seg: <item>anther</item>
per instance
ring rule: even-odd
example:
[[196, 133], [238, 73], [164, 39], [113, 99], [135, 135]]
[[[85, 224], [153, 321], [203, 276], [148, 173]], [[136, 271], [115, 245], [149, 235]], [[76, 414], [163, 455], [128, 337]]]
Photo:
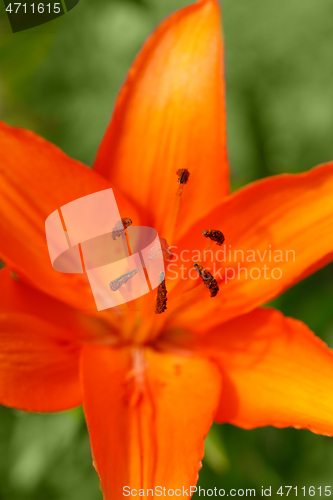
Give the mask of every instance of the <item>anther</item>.
[[112, 238], [115, 240], [117, 237], [122, 235], [127, 227], [128, 227], [132, 224], [132, 220], [128, 218], [122, 218], [116, 223], [112, 231]]
[[176, 173], [178, 176], [178, 180], [179, 184], [186, 184], [189, 178], [190, 174], [188, 170], [186, 169], [178, 169]]
[[147, 253], [147, 259], [150, 261], [156, 260], [161, 257], [166, 261], [170, 261], [173, 259], [174, 255], [171, 251], [167, 242], [165, 238], [159, 238], [159, 240], [155, 240], [155, 244], [151, 247]]
[[162, 271], [160, 274], [160, 284], [158, 287], [156, 299], [156, 303], [155, 312], [156, 314], [160, 314], [164, 312], [167, 308], [167, 291], [165, 281], [165, 275]]
[[163, 255], [163, 259], [166, 261], [170, 261], [173, 259], [174, 255], [172, 251], [170, 249], [166, 239], [164, 238], [160, 238], [160, 242]]
[[120, 287], [124, 285], [135, 275], [139, 272], [140, 269], [138, 268], [130, 272], [124, 274], [119, 277], [115, 280], [111, 281], [109, 285], [112, 291], [117, 291]]
[[225, 239], [225, 238], [222, 232], [218, 230], [212, 229], [210, 230], [206, 230], [202, 231], [202, 235], [207, 238], [211, 239], [212, 241], [216, 242], [216, 244], [220, 246], [224, 243]]
[[196, 263], [195, 262], [194, 266], [205, 285], [210, 291], [210, 293], [211, 297], [215, 297], [218, 293], [219, 291], [219, 287], [216, 280], [207, 269], [203, 268], [200, 264]]

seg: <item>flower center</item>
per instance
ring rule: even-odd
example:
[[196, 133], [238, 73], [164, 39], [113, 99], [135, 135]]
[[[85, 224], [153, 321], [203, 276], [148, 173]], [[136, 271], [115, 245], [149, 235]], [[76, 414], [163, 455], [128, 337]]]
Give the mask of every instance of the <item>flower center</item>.
[[[161, 314], [167, 310], [168, 294], [166, 282], [167, 277], [163, 271], [160, 276], [160, 283], [154, 298], [149, 294], [136, 300], [134, 309], [125, 311], [126, 318], [123, 324], [122, 333], [122, 339], [135, 345], [141, 345], [154, 340], [165, 327], [168, 315]], [[207, 268], [203, 267], [204, 257], [199, 256], [198, 261], [193, 265], [202, 281], [202, 285], [192, 286], [188, 292], [182, 291], [181, 296], [177, 298], [177, 285], [172, 289], [171, 314], [176, 313], [179, 301], [183, 306], [194, 298], [204, 287], [208, 288], [211, 297], [215, 297], [219, 291], [219, 287], [217, 281]], [[176, 171], [179, 186], [177, 190], [173, 212], [172, 222], [168, 229], [168, 241], [172, 241], [176, 226], [184, 186], [189, 182], [190, 172], [186, 169], [179, 169]], [[159, 238], [159, 244], [150, 249], [147, 255], [148, 260], [154, 260], [162, 254], [165, 263], [169, 263], [174, 257], [165, 238]], [[225, 240], [223, 233], [216, 229], [204, 229], [201, 235], [210, 240], [207, 244], [204, 252], [214, 244], [221, 246]], [[113, 240], [120, 236], [126, 236], [130, 256], [131, 252], [126, 228], [133, 223], [129, 217], [119, 220], [119, 226], [115, 227], [112, 234]], [[122, 275], [110, 283], [111, 290], [116, 290], [125, 285], [139, 270], [135, 269], [134, 271]], [[166, 266], [166, 273], [169, 267]]]

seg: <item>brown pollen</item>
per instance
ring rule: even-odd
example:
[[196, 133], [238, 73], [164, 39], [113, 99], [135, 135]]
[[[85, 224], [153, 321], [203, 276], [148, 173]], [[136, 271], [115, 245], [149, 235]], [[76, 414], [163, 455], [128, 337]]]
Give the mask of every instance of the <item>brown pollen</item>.
[[155, 312], [156, 314], [160, 314], [164, 312], [167, 308], [167, 291], [165, 281], [165, 276], [163, 272], [161, 272], [160, 275], [160, 279], [162, 280], [158, 287], [156, 298], [156, 303]]
[[218, 293], [219, 291], [219, 287], [216, 280], [207, 269], [203, 268], [200, 264], [196, 263], [195, 262], [194, 266], [206, 287], [210, 290], [210, 293], [211, 297], [215, 297]]
[[178, 180], [179, 184], [186, 184], [188, 181], [190, 174], [188, 170], [186, 169], [178, 169], [176, 172], [176, 173], [178, 176]]
[[114, 227], [112, 231], [112, 238], [115, 240], [117, 237], [122, 235], [127, 227], [128, 227], [132, 224], [132, 220], [129, 218], [123, 218], [117, 222]]
[[139, 272], [140, 269], [138, 268], [130, 272], [124, 274], [119, 277], [115, 280], [111, 281], [109, 285], [112, 291], [117, 291], [120, 287], [124, 285], [135, 275]]
[[209, 230], [206, 230], [202, 231], [202, 235], [207, 238], [209, 238], [213, 241], [217, 243], [216, 244], [220, 246], [224, 243], [225, 239], [224, 235], [221, 231], [213, 229]]
[[147, 253], [147, 259], [150, 261], [156, 260], [161, 257], [166, 261], [170, 261], [173, 259], [174, 255], [171, 251], [167, 242], [165, 238], [159, 238], [159, 240], [156, 240], [154, 244]]

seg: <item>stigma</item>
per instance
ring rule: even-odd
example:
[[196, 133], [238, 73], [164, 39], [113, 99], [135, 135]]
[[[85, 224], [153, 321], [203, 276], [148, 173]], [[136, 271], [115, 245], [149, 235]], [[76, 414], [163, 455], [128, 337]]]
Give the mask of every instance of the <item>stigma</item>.
[[216, 280], [207, 269], [203, 268], [200, 264], [196, 263], [195, 262], [194, 267], [197, 271], [200, 277], [205, 285], [210, 291], [210, 293], [211, 297], [215, 297], [218, 293], [219, 291], [219, 287]]

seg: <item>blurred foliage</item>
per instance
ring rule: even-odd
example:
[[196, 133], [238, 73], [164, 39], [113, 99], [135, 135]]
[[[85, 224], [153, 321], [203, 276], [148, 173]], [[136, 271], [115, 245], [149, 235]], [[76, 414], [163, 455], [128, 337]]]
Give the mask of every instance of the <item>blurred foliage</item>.
[[[284, 172], [300, 172], [333, 158], [333, 84], [333, 0], [321, 0], [320, 4], [310, 0], [223, 0], [223, 26], [225, 35], [229, 155], [231, 161], [233, 189], [259, 178]], [[109, 119], [115, 97], [129, 67], [144, 40], [161, 19], [176, 9], [192, 3], [184, 0], [80, 0], [77, 7], [61, 18], [46, 25], [13, 35], [9, 29], [2, 2], [0, 6], [0, 118], [10, 124], [30, 128], [58, 145], [70, 155], [90, 165]], [[0, 408], [0, 500], [82, 500], [101, 499], [97, 477], [92, 467], [87, 434], [81, 410], [52, 415], [28, 414], [5, 408]], [[323, 486], [332, 484], [333, 440], [304, 431], [268, 428], [246, 431], [228, 425], [214, 426], [206, 441], [206, 453], [199, 482], [203, 487], [246, 488], [277, 487], [284, 485], [301, 486], [306, 485]], [[329, 344], [333, 347], [333, 268], [332, 264], [310, 277], [274, 301], [273, 305], [289, 315], [303, 320]]]

